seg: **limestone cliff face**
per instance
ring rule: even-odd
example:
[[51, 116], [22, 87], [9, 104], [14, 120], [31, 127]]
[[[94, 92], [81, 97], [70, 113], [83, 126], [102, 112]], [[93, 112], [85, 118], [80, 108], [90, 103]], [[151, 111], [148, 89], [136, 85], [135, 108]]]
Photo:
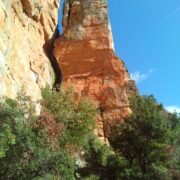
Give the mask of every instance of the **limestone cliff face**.
[[62, 72], [64, 86], [72, 86], [78, 98], [85, 96], [89, 96], [96, 102], [101, 113], [100, 117], [97, 118], [98, 130], [97, 135], [103, 138], [107, 136], [109, 127], [117, 121], [122, 121], [125, 116], [130, 112], [128, 100], [130, 93], [137, 91], [134, 82], [130, 80], [129, 74], [122, 61], [115, 56], [111, 29], [108, 17], [108, 9], [107, 0], [66, 0], [64, 4], [63, 33], [55, 42], [55, 48], [54, 53]]
[[31, 96], [35, 100], [40, 98], [40, 88], [48, 84], [52, 84], [54, 76], [52, 68], [48, 56], [51, 57], [50, 50], [50, 45], [54, 34], [56, 30], [58, 12], [59, 0], [1, 0], [0, 3], [0, 95], [4, 95], [14, 97], [18, 91], [22, 88], [24, 88], [26, 93]]

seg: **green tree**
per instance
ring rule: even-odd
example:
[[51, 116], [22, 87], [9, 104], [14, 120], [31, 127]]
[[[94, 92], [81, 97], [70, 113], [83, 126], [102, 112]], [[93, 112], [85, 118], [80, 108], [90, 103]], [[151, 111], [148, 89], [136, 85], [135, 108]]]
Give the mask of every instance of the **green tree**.
[[[165, 112], [161, 104], [158, 104], [152, 95], [147, 97], [143, 96], [133, 96], [130, 102], [132, 113], [125, 119], [123, 124], [117, 126], [111, 136], [110, 142], [113, 148], [117, 154], [125, 158], [128, 163], [128, 166], [124, 170], [119, 173], [119, 178], [126, 179], [142, 179], [146, 180], [151, 179], [155, 180], [166, 179], [170, 179], [171, 175], [170, 170], [173, 164], [172, 155], [175, 151], [175, 147], [173, 142], [176, 136], [172, 130], [172, 128], [175, 124], [169, 122], [170, 118], [164, 114]], [[175, 117], [172, 122], [176, 121]]]
[[171, 125], [171, 130], [172, 134], [171, 143], [172, 143], [174, 148], [172, 156], [172, 161], [173, 163], [171, 168], [174, 180], [176, 180], [180, 178], [180, 115], [176, 113], [170, 114], [172, 113], [168, 113], [168, 119]]

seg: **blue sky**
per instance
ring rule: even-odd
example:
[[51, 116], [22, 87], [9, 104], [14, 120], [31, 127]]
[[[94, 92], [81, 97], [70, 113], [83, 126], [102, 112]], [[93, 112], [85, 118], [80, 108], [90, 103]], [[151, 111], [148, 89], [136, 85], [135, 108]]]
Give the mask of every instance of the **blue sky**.
[[180, 0], [118, 0], [114, 1], [109, 1], [109, 13], [113, 32], [116, 54], [123, 59], [129, 70], [133, 78], [137, 79], [137, 84], [141, 94], [149, 95], [152, 94], [156, 97], [158, 101], [163, 103], [166, 106], [175, 106], [180, 107]]
[[132, 77], [137, 80], [137, 83], [140, 93], [144, 95], [149, 95], [153, 94], [159, 102], [161, 102], [172, 111], [173, 106], [180, 112], [180, 103], [180, 0], [109, 0], [109, 14], [112, 27], [116, 53], [125, 63]]

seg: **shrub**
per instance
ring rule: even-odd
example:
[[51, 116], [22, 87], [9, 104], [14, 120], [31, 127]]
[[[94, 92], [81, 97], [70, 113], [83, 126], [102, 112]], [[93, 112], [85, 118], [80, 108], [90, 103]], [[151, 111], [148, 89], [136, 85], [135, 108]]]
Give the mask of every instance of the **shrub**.
[[57, 178], [66, 179], [75, 179], [75, 161], [73, 155], [69, 153], [71, 147], [76, 147], [76, 149], [80, 151], [81, 146], [83, 145], [89, 132], [94, 128], [95, 108], [86, 100], [84, 100], [78, 104], [76, 104], [71, 92], [62, 91], [58, 92], [52, 91], [49, 88], [43, 91], [44, 100], [42, 100], [42, 112], [38, 118], [35, 114], [35, 109], [29, 98], [23, 93], [19, 94], [16, 101], [8, 98], [2, 98], [0, 102], [0, 177], [3, 179], [51, 179]]
[[95, 168], [102, 167], [106, 167], [108, 163], [108, 159], [113, 153], [112, 148], [107, 145], [101, 142], [95, 135], [90, 135], [92, 136], [89, 136], [88, 142], [85, 147], [85, 158], [88, 163]]
[[69, 89], [65, 91], [62, 90], [58, 92], [53, 90], [51, 90], [47, 87], [42, 91], [42, 95], [44, 99], [42, 103], [44, 107], [44, 111], [46, 111], [52, 115], [56, 121], [62, 128], [61, 127], [61, 132], [59, 136], [59, 143], [61, 147], [68, 147], [72, 145], [81, 146], [86, 142], [86, 139], [89, 133], [94, 129], [95, 125], [96, 110], [94, 106], [90, 103], [88, 99], [84, 99], [78, 103], [75, 100], [71, 89]]

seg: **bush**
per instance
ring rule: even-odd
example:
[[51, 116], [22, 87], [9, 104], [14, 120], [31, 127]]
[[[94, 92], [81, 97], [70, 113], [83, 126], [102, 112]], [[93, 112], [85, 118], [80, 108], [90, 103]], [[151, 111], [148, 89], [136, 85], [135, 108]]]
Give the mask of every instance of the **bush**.
[[101, 142], [95, 135], [90, 135], [92, 136], [89, 136], [88, 142], [85, 147], [85, 158], [88, 163], [92, 165], [91, 166], [95, 168], [95, 169], [99, 167], [106, 167], [108, 163], [108, 159], [113, 153], [112, 148], [107, 145]]
[[43, 92], [44, 100], [42, 100], [42, 112], [38, 118], [35, 114], [35, 109], [29, 98], [23, 92], [19, 95], [16, 101], [8, 98], [2, 98], [0, 102], [0, 177], [3, 179], [56, 179], [60, 178], [65, 180], [66, 179], [75, 179], [75, 161], [72, 153], [68, 153], [75, 147], [75, 151], [80, 151], [81, 146], [83, 145], [89, 132], [94, 128], [95, 108], [86, 100], [84, 100], [78, 104], [76, 104], [70, 91], [65, 92], [65, 91], [56, 92], [46, 88]]
[[75, 100], [71, 89], [65, 90], [67, 91], [62, 90], [58, 92], [50, 89], [47, 87], [42, 91], [42, 95], [44, 99], [42, 103], [44, 108], [43, 110], [48, 112], [55, 119], [57, 124], [58, 124], [62, 127], [59, 136], [58, 135], [60, 147], [68, 147], [72, 145], [81, 146], [86, 142], [86, 139], [88, 135], [95, 127], [96, 108], [91, 103], [90, 104], [88, 99], [82, 99], [78, 104]]
[[107, 179], [111, 177], [108, 175], [111, 175], [109, 171], [109, 159], [113, 156], [113, 152], [111, 148], [107, 145], [101, 142], [95, 135], [91, 134], [88, 139], [87, 142], [87, 143], [84, 148], [84, 157], [83, 157], [86, 163], [87, 164], [83, 167], [79, 168], [79, 170], [78, 171], [81, 177], [81, 179], [86, 179], [90, 180], [99, 179]]

